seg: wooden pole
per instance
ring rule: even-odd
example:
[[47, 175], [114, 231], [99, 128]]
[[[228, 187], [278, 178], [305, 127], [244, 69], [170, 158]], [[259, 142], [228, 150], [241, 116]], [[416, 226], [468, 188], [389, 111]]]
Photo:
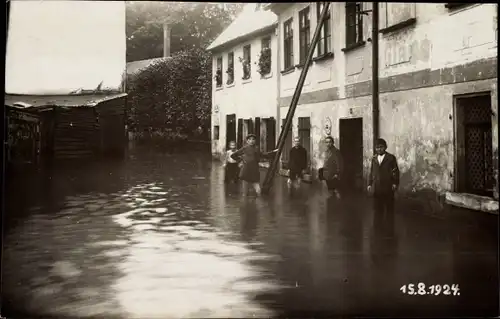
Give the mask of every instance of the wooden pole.
[[328, 12], [330, 6], [330, 2], [325, 2], [319, 21], [317, 25], [310, 45], [308, 51], [308, 53], [293, 96], [291, 102], [286, 118], [284, 126], [281, 131], [278, 141], [277, 152], [274, 156], [273, 160], [264, 180], [262, 190], [263, 194], [269, 193], [273, 179], [275, 175], [286, 139], [292, 124], [293, 118], [309, 68], [315, 48], [320, 37], [320, 32]]

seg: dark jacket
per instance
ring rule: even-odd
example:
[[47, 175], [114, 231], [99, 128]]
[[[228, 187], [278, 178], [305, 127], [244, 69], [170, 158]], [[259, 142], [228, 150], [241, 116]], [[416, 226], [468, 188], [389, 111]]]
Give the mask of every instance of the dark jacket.
[[289, 153], [289, 166], [290, 170], [297, 171], [301, 171], [307, 168], [307, 164], [308, 160], [307, 156], [307, 152], [305, 148], [301, 146], [297, 147], [292, 147]]
[[377, 155], [374, 155], [372, 159], [371, 168], [369, 178], [369, 184], [373, 189], [374, 194], [387, 194], [393, 192], [392, 185], [399, 186], [399, 180], [400, 174], [396, 158], [394, 155], [386, 152], [383, 160], [381, 164], [378, 163]]
[[340, 178], [342, 172], [343, 164], [343, 160], [341, 155], [340, 150], [333, 146], [332, 148], [327, 150], [325, 155], [325, 159], [322, 171], [322, 177], [326, 180], [332, 180], [336, 174]]

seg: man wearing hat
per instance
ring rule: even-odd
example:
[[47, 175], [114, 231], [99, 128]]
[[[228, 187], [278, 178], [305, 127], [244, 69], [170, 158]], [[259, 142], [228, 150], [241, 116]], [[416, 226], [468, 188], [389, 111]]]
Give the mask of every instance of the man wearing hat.
[[392, 213], [394, 212], [394, 194], [399, 185], [399, 176], [400, 174], [396, 158], [393, 154], [386, 152], [387, 144], [384, 139], [377, 139], [375, 145], [375, 154], [372, 159], [371, 168], [369, 177], [368, 192], [374, 195], [374, 208], [377, 213], [383, 212]]
[[235, 160], [239, 160], [242, 159], [242, 165], [239, 178], [243, 181], [243, 189], [244, 195], [247, 195], [249, 189], [248, 188], [250, 183], [253, 187], [258, 197], [261, 193], [260, 182], [260, 176], [259, 163], [262, 157], [269, 157], [278, 151], [278, 149], [265, 153], [261, 153], [258, 146], [256, 144], [256, 136], [253, 134], [248, 134], [246, 140], [247, 144], [237, 151], [231, 154], [230, 157]]

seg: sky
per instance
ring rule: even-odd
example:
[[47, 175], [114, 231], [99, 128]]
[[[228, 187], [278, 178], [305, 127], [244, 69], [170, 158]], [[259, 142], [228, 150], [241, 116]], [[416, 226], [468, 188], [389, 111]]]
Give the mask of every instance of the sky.
[[120, 88], [122, 77], [126, 69], [125, 1], [73, 1], [47, 0], [21, 1], [11, 1], [9, 28], [6, 59], [6, 93], [17, 94], [65, 94], [78, 89], [93, 90], [103, 81], [102, 88]]

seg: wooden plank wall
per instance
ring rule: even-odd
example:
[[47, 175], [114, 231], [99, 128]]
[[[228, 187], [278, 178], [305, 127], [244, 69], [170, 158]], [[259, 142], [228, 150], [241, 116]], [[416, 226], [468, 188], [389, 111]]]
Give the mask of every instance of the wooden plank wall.
[[55, 119], [56, 123], [55, 127], [53, 155], [55, 160], [78, 159], [84, 159], [93, 158], [96, 154], [98, 142], [98, 125], [96, 116], [93, 108], [81, 107], [77, 107], [64, 109], [58, 107], [55, 112]]
[[126, 120], [125, 108], [127, 100], [126, 97], [124, 97], [100, 103], [96, 108], [97, 114], [98, 114], [100, 142], [101, 153], [106, 156], [120, 157], [124, 157], [127, 143], [125, 126]]

